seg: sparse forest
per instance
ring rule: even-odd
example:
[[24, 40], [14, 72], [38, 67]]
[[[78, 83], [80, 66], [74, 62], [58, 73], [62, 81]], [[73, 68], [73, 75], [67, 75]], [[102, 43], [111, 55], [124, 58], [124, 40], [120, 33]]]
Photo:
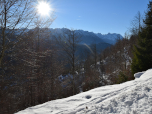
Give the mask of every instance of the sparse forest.
[[87, 91], [94, 88], [107, 85], [118, 84], [135, 79], [134, 78], [133, 74], [151, 67], [151, 57], [151, 44], [152, 29], [150, 24], [152, 20], [152, 14], [149, 9], [144, 20], [149, 19], [147, 24], [146, 22], [142, 23], [141, 15], [139, 11], [131, 25], [130, 34], [126, 34], [122, 40], [119, 35], [115, 44], [99, 50], [96, 43], [92, 43], [89, 47], [91, 50], [84, 49], [82, 53], [78, 52], [82, 36], [74, 30], [64, 29], [63, 33], [55, 35], [49, 32], [49, 27], [53, 22], [55, 20], [54, 13], [52, 13], [52, 19], [48, 18], [44, 20], [39, 19], [32, 6], [35, 1], [33, 0], [3, 0], [0, 10], [0, 113], [5, 114], [11, 114], [28, 107], [37, 105], [52, 100], [68, 97], [79, 93], [83, 91]]

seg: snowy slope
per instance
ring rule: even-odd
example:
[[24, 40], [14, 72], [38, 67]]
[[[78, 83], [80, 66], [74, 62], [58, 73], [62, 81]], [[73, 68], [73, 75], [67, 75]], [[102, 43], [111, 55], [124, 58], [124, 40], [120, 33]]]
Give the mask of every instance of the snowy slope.
[[121, 84], [105, 86], [94, 89], [87, 92], [84, 92], [77, 95], [62, 99], [51, 101], [43, 104], [28, 108], [24, 110], [17, 113], [15, 114], [86, 114], [136, 114], [152, 114], [152, 69], [150, 69], [145, 72], [135, 74], [137, 75], [135, 80], [126, 82]]

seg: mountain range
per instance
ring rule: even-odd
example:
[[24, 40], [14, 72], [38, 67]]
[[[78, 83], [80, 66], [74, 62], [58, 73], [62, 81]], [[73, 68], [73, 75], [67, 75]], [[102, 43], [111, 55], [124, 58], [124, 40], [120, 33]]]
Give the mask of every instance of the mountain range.
[[[76, 34], [77, 33], [81, 36], [81, 40], [80, 44], [84, 44], [84, 43], [88, 45], [92, 44], [105, 43], [112, 45], [114, 45], [116, 43], [117, 39], [121, 39], [124, 37], [121, 35], [116, 33], [112, 33], [104, 34], [91, 32], [82, 30], [75, 30]], [[65, 30], [70, 30], [66, 28], [58, 28], [52, 29], [54, 28], [47, 28], [49, 29], [45, 29], [45, 30], [42, 34], [45, 32], [48, 33], [50, 33], [50, 39], [53, 36], [58, 37], [61, 33], [62, 35]], [[23, 28], [15, 31], [15, 35], [18, 35], [24, 31], [26, 31], [24, 32], [33, 31], [33, 29], [27, 29]], [[7, 32], [11, 31], [11, 29], [7, 29], [6, 32], [9, 33]], [[0, 30], [1, 32], [1, 27]]]
[[[79, 55], [81, 53], [86, 51], [91, 52], [91, 49], [93, 49], [93, 45], [96, 44], [96, 48], [98, 53], [99, 53], [103, 50], [108, 47], [110, 47], [110, 46], [115, 44], [118, 38], [121, 39], [123, 38], [120, 34], [114, 33], [103, 34], [99, 33], [95, 33], [87, 31], [81, 30], [75, 30], [75, 34], [79, 35], [81, 39], [78, 45], [78, 47], [77, 54]], [[65, 33], [63, 32], [70, 29], [64, 28], [58, 28], [52, 29], [54, 28], [49, 28], [47, 32], [50, 33], [50, 39], [54, 39], [58, 37], [63, 34]]]
[[[81, 40], [78, 45], [78, 53], [83, 51], [86, 50], [90, 50], [91, 47], [92, 49], [92, 44], [96, 44], [97, 51], [100, 52], [106, 48], [110, 46], [115, 44], [117, 40], [118, 39], [122, 39], [123, 37], [119, 34], [115, 33], [111, 33], [105, 34], [97, 33], [81, 30], [75, 30], [75, 33], [80, 36]], [[46, 35], [46, 33], [48, 37], [49, 35], [49, 39], [55, 40], [55, 38], [57, 38], [61, 35], [65, 33], [63, 32], [70, 29], [64, 28], [54, 28], [56, 29], [50, 28], [46, 29], [40, 28], [40, 31], [43, 31], [41, 32], [40, 33], [41, 38], [44, 38]], [[15, 32], [15, 36], [16, 35], [20, 34], [24, 30], [26, 31], [24, 32], [32, 31], [35, 29], [27, 29], [25, 30], [24, 28], [22, 29], [20, 29]], [[6, 32], [10, 31], [12, 30], [8, 30]]]
[[[102, 44], [106, 43], [104, 44], [114, 45], [119, 37], [120, 39], [124, 38], [119, 34], [115, 33], [102, 34], [100, 33], [95, 33], [87, 31], [81, 30], [75, 30], [75, 33], [77, 33], [81, 36], [81, 40], [80, 44], [85, 44], [89, 45], [94, 44]], [[54, 29], [50, 28], [49, 30], [51, 34], [51, 36], [53, 35], [57, 37], [59, 34], [63, 34], [63, 31], [68, 30], [67, 28], [56, 28]]]

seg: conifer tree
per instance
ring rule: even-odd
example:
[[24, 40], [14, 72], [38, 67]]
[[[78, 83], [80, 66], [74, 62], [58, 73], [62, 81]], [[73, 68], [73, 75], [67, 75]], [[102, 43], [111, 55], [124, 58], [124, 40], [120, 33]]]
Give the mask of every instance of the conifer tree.
[[133, 74], [137, 72], [145, 71], [146, 70], [152, 68], [152, 8], [151, 10], [152, 6], [152, 2], [149, 2], [149, 5], [148, 10], [146, 14], [146, 19], [144, 20], [145, 26], [146, 27], [141, 28], [141, 31], [139, 32], [139, 36], [137, 45], [134, 46], [133, 54], [134, 56], [132, 62], [131, 69]]

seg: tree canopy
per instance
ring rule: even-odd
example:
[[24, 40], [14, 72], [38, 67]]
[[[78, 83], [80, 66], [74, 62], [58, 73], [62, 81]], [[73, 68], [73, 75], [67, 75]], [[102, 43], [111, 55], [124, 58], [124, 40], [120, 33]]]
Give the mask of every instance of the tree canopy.
[[[137, 72], [145, 71], [146, 70], [152, 67], [152, 22], [151, 24], [152, 20], [152, 12], [151, 7], [148, 7], [148, 9], [145, 15], [146, 19], [144, 20], [145, 26], [141, 28], [141, 30], [138, 34], [139, 36], [137, 45], [134, 45], [133, 55], [134, 55], [132, 62], [131, 69], [133, 74]], [[151, 2], [147, 5], [150, 6]]]

